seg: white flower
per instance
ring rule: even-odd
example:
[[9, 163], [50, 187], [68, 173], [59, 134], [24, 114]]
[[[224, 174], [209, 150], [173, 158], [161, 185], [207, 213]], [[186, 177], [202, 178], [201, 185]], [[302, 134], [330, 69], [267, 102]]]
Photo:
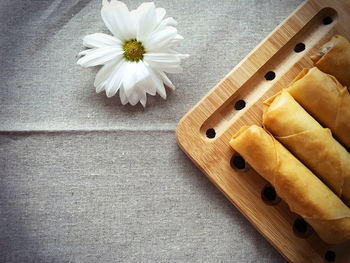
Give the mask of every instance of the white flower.
[[174, 90], [175, 87], [165, 73], [179, 73], [183, 71], [180, 65], [182, 59], [189, 56], [175, 52], [172, 48], [183, 40], [182, 36], [178, 34], [176, 28], [177, 22], [171, 17], [164, 19], [166, 11], [162, 8], [156, 8], [153, 2], [147, 3], [143, 3], [135, 10], [129, 11], [126, 5], [120, 1], [112, 0], [111, 1], [103, 0], [101, 14], [103, 21], [113, 36], [101, 33], [97, 33], [85, 36], [83, 40], [84, 47], [90, 48], [79, 53], [81, 57], [76, 63], [84, 67], [103, 65], [96, 76], [94, 84], [98, 93], [105, 90], [107, 97], [113, 97], [119, 89], [120, 99], [123, 105], [127, 104], [136, 105], [139, 101], [145, 107], [147, 93], [153, 96], [157, 93], [163, 98], [167, 98], [164, 84]]

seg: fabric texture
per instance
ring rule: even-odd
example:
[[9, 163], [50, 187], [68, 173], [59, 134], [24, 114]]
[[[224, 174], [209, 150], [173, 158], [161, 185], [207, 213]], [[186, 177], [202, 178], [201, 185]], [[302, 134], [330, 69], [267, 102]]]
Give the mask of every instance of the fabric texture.
[[[225, 197], [209, 181], [175, 143], [175, 128], [182, 116], [189, 110], [262, 40], [300, 4], [302, 0], [284, 1], [223, 0], [217, 1], [158, 0], [155, 6], [167, 9], [167, 17], [174, 17], [178, 22], [177, 30], [186, 40], [177, 48], [180, 53], [187, 53], [192, 56], [183, 62], [184, 74], [168, 75], [176, 87], [175, 91], [167, 90], [167, 99], [148, 96], [146, 110], [141, 106], [122, 106], [118, 97], [108, 99], [104, 93], [96, 94], [93, 84], [98, 68], [85, 69], [76, 65], [77, 55], [83, 48], [82, 39], [85, 35], [97, 32], [109, 33], [100, 18], [101, 0], [52, 0], [1, 0], [0, 5], [0, 185], [0, 262], [284, 262], [283, 258]], [[142, 1], [125, 1], [129, 8], [135, 9]]]

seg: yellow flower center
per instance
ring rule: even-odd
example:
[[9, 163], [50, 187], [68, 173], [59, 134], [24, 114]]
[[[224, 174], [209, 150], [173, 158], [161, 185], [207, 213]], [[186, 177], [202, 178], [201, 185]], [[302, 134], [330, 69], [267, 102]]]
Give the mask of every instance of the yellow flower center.
[[123, 45], [124, 55], [125, 59], [132, 62], [137, 62], [141, 60], [143, 60], [143, 55], [145, 52], [145, 50], [141, 42], [136, 40], [137, 39], [132, 39], [130, 40], [125, 42], [125, 44]]

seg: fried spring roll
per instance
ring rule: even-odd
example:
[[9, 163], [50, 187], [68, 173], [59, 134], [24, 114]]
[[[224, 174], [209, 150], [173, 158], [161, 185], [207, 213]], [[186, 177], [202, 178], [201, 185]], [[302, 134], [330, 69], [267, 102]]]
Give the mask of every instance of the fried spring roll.
[[310, 57], [314, 61], [314, 65], [324, 72], [330, 74], [334, 76], [345, 86], [350, 90], [350, 44], [347, 39], [339, 35], [334, 35], [330, 41], [326, 43], [319, 49], [318, 53]]
[[309, 69], [303, 69], [287, 88], [288, 92], [293, 96], [296, 101], [300, 104], [315, 118], [324, 126], [330, 128], [332, 132], [343, 145], [350, 149], [350, 96], [348, 90], [339, 83], [336, 78], [320, 71], [317, 67]]
[[304, 218], [314, 229], [323, 240], [328, 243], [340, 243], [350, 239], [350, 209], [324, 184], [283, 146], [263, 129], [255, 125], [249, 127], [247, 126], [242, 127], [231, 139], [230, 144], [257, 172], [274, 186], [278, 195], [289, 205], [290, 209]]
[[286, 90], [282, 90], [281, 92], [264, 102], [265, 108], [263, 116], [263, 126], [270, 132], [289, 150], [300, 160], [332, 190], [336, 194], [350, 207], [350, 155], [344, 147], [337, 141], [333, 137], [331, 132], [328, 128], [324, 128], [301, 107]]

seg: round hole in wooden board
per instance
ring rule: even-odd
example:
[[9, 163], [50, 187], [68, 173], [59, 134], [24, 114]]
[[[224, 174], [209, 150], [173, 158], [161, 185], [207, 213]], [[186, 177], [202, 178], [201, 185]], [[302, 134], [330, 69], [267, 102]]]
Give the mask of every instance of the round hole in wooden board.
[[293, 231], [296, 236], [302, 238], [307, 238], [312, 234], [313, 230], [312, 228], [303, 218], [299, 217], [294, 221], [293, 226]]
[[305, 44], [300, 42], [301, 43], [296, 44], [294, 48], [294, 51], [297, 53], [299, 53], [305, 50]]
[[242, 110], [244, 107], [245, 109], [246, 103], [245, 101], [241, 99], [241, 100], [236, 101], [235, 105], [234, 106], [236, 110]]
[[234, 153], [230, 160], [230, 165], [234, 170], [239, 172], [241, 173], [245, 172], [249, 169], [249, 165], [242, 156], [241, 157], [238, 153]]
[[206, 134], [207, 138], [211, 139], [215, 138], [216, 134], [215, 129], [211, 128], [209, 128], [206, 132]]
[[274, 188], [271, 184], [268, 184], [262, 189], [261, 194], [261, 198], [265, 204], [273, 206], [273, 205], [277, 205], [281, 200], [281, 199], [277, 194]]
[[336, 257], [336, 253], [334, 251], [330, 250], [328, 250], [327, 252], [326, 250], [325, 256], [325, 260], [328, 262], [335, 262]]
[[333, 21], [333, 19], [331, 17], [327, 16], [328, 17], [324, 17], [322, 21], [324, 25], [328, 25], [332, 23]]
[[275, 79], [276, 75], [275, 72], [271, 71], [268, 71], [264, 76], [264, 77], [267, 81], [271, 81], [271, 80]]

